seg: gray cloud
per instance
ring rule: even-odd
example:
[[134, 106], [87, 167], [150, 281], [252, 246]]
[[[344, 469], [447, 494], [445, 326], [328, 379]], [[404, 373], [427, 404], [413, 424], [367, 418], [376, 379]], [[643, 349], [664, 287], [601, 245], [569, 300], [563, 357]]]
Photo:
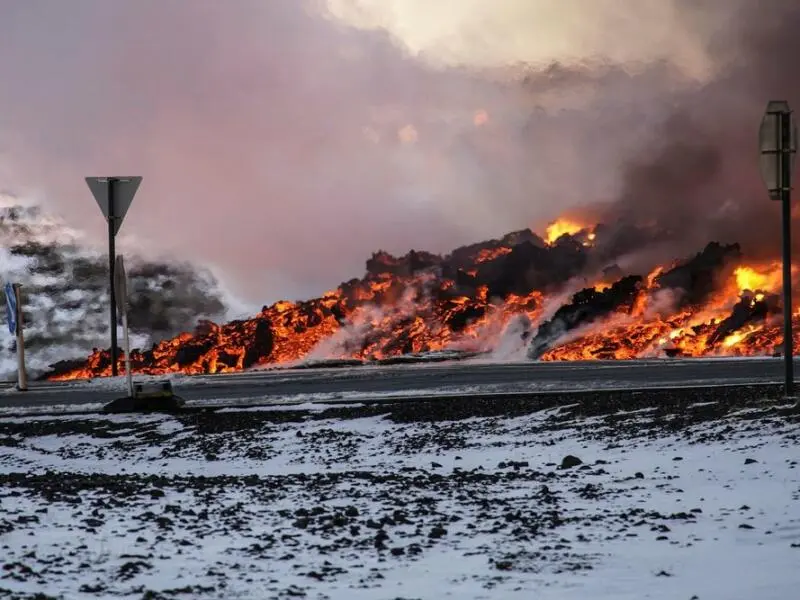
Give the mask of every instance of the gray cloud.
[[667, 59], [697, 77], [706, 77], [714, 67], [708, 54], [707, 38], [726, 24], [721, 18], [738, 0], [722, 5], [719, 0], [689, 3], [681, 0], [501, 0], [494, 2], [479, 0], [439, 0], [434, 4], [424, 0], [325, 0], [331, 11], [344, 20], [367, 30], [385, 30], [409, 53], [434, 65], [493, 67], [522, 64], [541, 67], [557, 61], [574, 63], [601, 58], [617, 64], [645, 64]]
[[[145, 0], [110, 2], [106, 0], [0, 0], [0, 187], [39, 198], [101, 241], [103, 224], [82, 179], [86, 174], [139, 173], [146, 178], [122, 231], [129, 245], [155, 253], [166, 253], [212, 265], [220, 276], [254, 304], [315, 294], [363, 271], [364, 258], [379, 248], [394, 252], [423, 248], [438, 251], [542, 222], [579, 203], [637, 195], [621, 168], [652, 143], [651, 130], [673, 112], [675, 101], [691, 103], [731, 59], [730, 35], [717, 32], [720, 17], [732, 14], [734, 3], [705, 2], [702, 10], [675, 1], [674, 34], [687, 41], [688, 54], [669, 48], [628, 64], [646, 39], [646, 24], [663, 29], [646, 10], [626, 23], [627, 30], [641, 29], [625, 51], [625, 38], [609, 30], [590, 45], [581, 42], [579, 22], [570, 29], [574, 47], [539, 53], [550, 66], [535, 65], [530, 52], [498, 54], [508, 65], [428, 60], [441, 44], [412, 52], [393, 26], [352, 27], [326, 13], [325, 3], [294, 0]], [[492, 29], [480, 43], [493, 45], [506, 27], [520, 37], [515, 1], [499, 2]], [[482, 35], [473, 20], [465, 39]], [[475, 125], [480, 110], [489, 115], [485, 123]]]
[[[689, 252], [710, 240], [741, 243], [746, 256], [753, 258], [775, 258], [779, 256], [780, 230], [779, 203], [769, 201], [758, 171], [757, 130], [768, 99], [785, 99], [796, 108], [800, 103], [800, 78], [795, 62], [800, 53], [800, 6], [775, 0], [771, 2], [747, 3], [724, 39], [717, 39], [711, 47], [718, 64], [723, 65], [716, 77], [701, 87], [673, 96], [673, 107], [661, 127], [655, 129], [651, 146], [630, 159], [622, 170], [623, 178], [620, 196], [607, 212], [607, 219], [621, 214], [630, 219], [654, 221], [674, 231], [678, 249], [672, 252]], [[795, 250], [800, 252], [800, 240], [795, 239]]]

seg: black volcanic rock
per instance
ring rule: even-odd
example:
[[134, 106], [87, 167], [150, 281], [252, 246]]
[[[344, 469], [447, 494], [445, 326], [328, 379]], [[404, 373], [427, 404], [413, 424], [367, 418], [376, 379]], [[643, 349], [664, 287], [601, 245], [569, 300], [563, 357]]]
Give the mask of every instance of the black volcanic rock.
[[191, 365], [198, 361], [198, 359], [216, 345], [216, 337], [209, 336], [188, 342], [180, 347], [177, 351], [175, 359], [178, 366], [183, 367]]
[[780, 312], [781, 304], [780, 297], [776, 295], [766, 295], [761, 300], [756, 300], [756, 294], [747, 292], [742, 295], [741, 300], [734, 306], [729, 316], [720, 322], [713, 334], [708, 338], [709, 345], [715, 345], [723, 340], [729, 335], [734, 333], [749, 324], [762, 322], [769, 316]]
[[255, 331], [252, 342], [246, 350], [243, 364], [244, 368], [248, 368], [256, 363], [260, 359], [268, 357], [272, 352], [274, 345], [274, 338], [271, 323], [266, 319], [259, 319]]
[[555, 344], [561, 336], [574, 329], [632, 305], [639, 291], [642, 280], [641, 276], [629, 276], [622, 279], [603, 291], [598, 291], [593, 288], [587, 288], [575, 294], [570, 303], [559, 308], [551, 319], [541, 324], [529, 347], [528, 356], [533, 359], [537, 359]]
[[402, 257], [395, 257], [383, 250], [373, 254], [366, 264], [366, 268], [368, 275], [390, 274], [396, 276], [407, 277], [439, 265], [442, 259], [437, 255], [428, 252], [412, 250]]
[[583, 461], [579, 458], [573, 455], [566, 455], [562, 460], [560, 465], [560, 469], [570, 469], [583, 464]]
[[535, 290], [545, 291], [553, 289], [578, 274], [587, 264], [588, 249], [569, 236], [563, 236], [553, 247], [541, 247], [526, 241], [515, 246], [512, 251], [492, 261], [481, 265], [476, 276], [477, 281], [488, 286], [489, 295], [504, 298], [511, 294], [525, 295]]
[[462, 307], [456, 308], [456, 306], [451, 307], [453, 310], [445, 321], [445, 324], [453, 331], [457, 333], [463, 331], [469, 323], [482, 317], [486, 312], [486, 308], [482, 306], [473, 306], [467, 305]]
[[526, 242], [539, 247], [545, 247], [546, 245], [543, 239], [529, 229], [523, 229], [523, 230], [507, 233], [500, 241], [502, 245], [514, 246]]
[[51, 373], [42, 373], [35, 377], [35, 379], [40, 381], [47, 380], [48, 376], [53, 373], [61, 373], [76, 370], [86, 365], [86, 358], [80, 358], [78, 359], [67, 359], [56, 362], [50, 365]]
[[706, 300], [719, 286], [720, 281], [727, 275], [725, 267], [730, 267], [742, 257], [741, 250], [739, 244], [722, 245], [716, 242], [711, 242], [699, 253], [689, 260], [662, 274], [656, 278], [656, 283], [662, 288], [669, 288], [681, 291], [681, 306], [690, 306], [699, 304]]
[[529, 229], [509, 233], [500, 239], [494, 239], [479, 243], [459, 247], [445, 257], [443, 263], [454, 271], [459, 269], [468, 270], [474, 267], [477, 258], [481, 252], [497, 250], [503, 248], [513, 249], [515, 246], [526, 243], [542, 248], [546, 246], [544, 240]]

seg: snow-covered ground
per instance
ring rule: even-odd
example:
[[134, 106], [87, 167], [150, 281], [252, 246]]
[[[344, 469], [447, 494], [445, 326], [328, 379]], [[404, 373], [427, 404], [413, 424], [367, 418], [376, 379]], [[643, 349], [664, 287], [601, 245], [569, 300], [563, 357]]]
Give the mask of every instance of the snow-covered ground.
[[0, 567], [0, 597], [127, 598], [328, 598], [332, 599], [457, 598], [779, 600], [795, 597], [800, 578], [800, 476], [797, 469], [798, 416], [777, 412], [768, 402], [700, 403], [676, 411], [641, 400], [629, 410], [584, 403], [536, 412], [516, 407], [503, 417], [494, 409], [452, 412], [449, 408], [344, 406], [222, 411], [170, 416], [0, 418]]

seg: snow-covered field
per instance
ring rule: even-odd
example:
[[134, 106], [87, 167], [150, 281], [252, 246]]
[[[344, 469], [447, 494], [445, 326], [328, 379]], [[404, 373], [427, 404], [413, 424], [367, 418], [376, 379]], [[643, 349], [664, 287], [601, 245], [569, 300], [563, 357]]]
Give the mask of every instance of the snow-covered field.
[[220, 411], [170, 416], [0, 418], [0, 598], [189, 598], [323, 598], [338, 599], [441, 598], [781, 600], [796, 597], [800, 579], [800, 474], [797, 469], [798, 416], [761, 401], [720, 401], [680, 407], [651, 406], [645, 396], [627, 410], [591, 401], [538, 412], [516, 404], [505, 412], [485, 403], [472, 412], [436, 403], [390, 407], [349, 406]]

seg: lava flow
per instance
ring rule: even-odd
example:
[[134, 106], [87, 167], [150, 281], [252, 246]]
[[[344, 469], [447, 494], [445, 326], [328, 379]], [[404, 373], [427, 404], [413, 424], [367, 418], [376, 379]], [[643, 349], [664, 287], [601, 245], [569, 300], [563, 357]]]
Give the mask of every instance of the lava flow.
[[[316, 359], [388, 360], [412, 354], [447, 350], [469, 355], [525, 356], [537, 360], [627, 359], [646, 357], [773, 354], [781, 341], [780, 263], [747, 264], [739, 246], [711, 243], [694, 256], [641, 273], [626, 273], [616, 264], [632, 254], [637, 240], [657, 238], [654, 232], [629, 226], [587, 226], [568, 220], [552, 222], [543, 239], [527, 228], [499, 239], [460, 248], [445, 256], [413, 251], [399, 258], [380, 251], [368, 259], [366, 276], [346, 282], [321, 297], [303, 302], [280, 301], [251, 318], [220, 325], [202, 321], [195, 330], [130, 353], [134, 372], [146, 374], [235, 372], [257, 366]], [[108, 376], [111, 371], [109, 351], [96, 349], [88, 359], [58, 362], [45, 377], [60, 380]]]

